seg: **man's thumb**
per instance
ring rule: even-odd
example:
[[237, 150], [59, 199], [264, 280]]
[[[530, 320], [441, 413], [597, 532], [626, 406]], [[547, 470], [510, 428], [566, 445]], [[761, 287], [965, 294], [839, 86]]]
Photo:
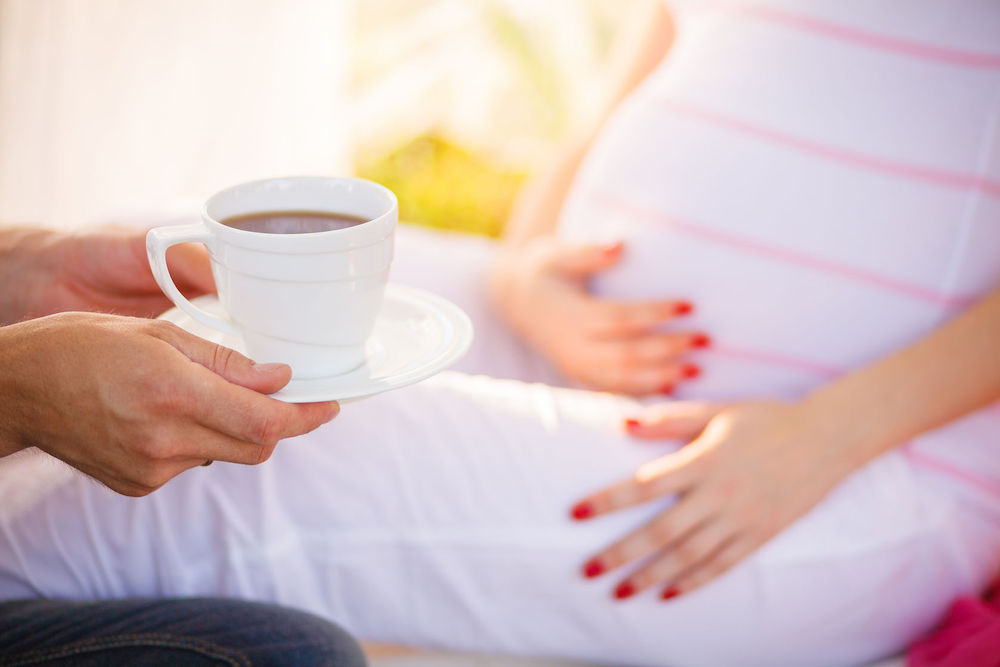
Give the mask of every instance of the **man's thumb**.
[[184, 335], [178, 336], [170, 341], [178, 349], [191, 360], [201, 365], [230, 382], [259, 392], [269, 394], [279, 390], [287, 384], [291, 378], [291, 368], [285, 363], [267, 363], [259, 364], [234, 350], [208, 341], [182, 331]]

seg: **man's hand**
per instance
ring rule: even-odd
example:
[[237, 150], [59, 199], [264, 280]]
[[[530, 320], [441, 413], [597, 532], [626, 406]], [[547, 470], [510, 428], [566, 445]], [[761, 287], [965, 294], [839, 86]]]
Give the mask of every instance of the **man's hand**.
[[688, 351], [709, 344], [709, 338], [701, 332], [662, 333], [661, 325], [691, 311], [692, 305], [676, 300], [625, 302], [598, 299], [588, 293], [586, 281], [592, 276], [615, 265], [622, 258], [623, 245], [568, 245], [553, 237], [540, 237], [522, 246], [512, 246], [505, 250], [493, 268], [491, 294], [498, 309], [512, 327], [569, 378], [597, 389], [636, 395], [669, 394], [677, 383], [699, 375], [699, 367], [684, 360]]
[[[172, 305], [153, 280], [146, 256], [144, 230], [108, 228], [74, 232], [63, 232], [23, 227], [0, 229], [0, 325], [65, 311], [92, 311], [144, 317], [157, 316]], [[176, 284], [189, 297], [212, 292], [214, 288], [207, 252], [197, 245], [182, 245], [170, 250], [169, 265]]]
[[289, 404], [264, 396], [286, 385], [292, 375], [288, 366], [277, 364], [257, 365], [237, 352], [208, 342], [166, 322], [88, 313], [63, 313], [0, 328], [0, 456], [34, 445], [97, 479], [119, 493], [135, 496], [147, 495], [184, 470], [214, 460], [256, 465], [268, 459], [280, 439], [306, 433], [331, 420], [339, 410], [337, 403]]

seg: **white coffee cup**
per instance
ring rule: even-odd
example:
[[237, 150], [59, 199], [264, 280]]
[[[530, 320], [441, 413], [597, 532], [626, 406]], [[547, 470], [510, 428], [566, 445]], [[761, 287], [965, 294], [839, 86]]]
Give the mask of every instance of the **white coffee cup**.
[[[150, 229], [147, 238], [147, 254], [156, 282], [175, 305], [195, 320], [220, 331], [242, 337], [248, 355], [258, 363], [279, 362], [290, 364], [295, 380], [338, 375], [359, 367], [365, 360], [365, 343], [372, 331], [380, 309], [393, 251], [394, 232], [397, 222], [397, 200], [391, 191], [375, 183], [357, 178], [311, 177], [288, 177], [251, 182], [227, 188], [207, 199], [199, 223]], [[227, 317], [218, 317], [195, 306], [180, 293], [167, 272], [165, 253], [171, 245], [194, 241], [207, 246], [219, 298]], [[249, 231], [225, 225], [220, 222], [235, 216], [280, 211], [305, 211], [343, 214], [367, 220], [351, 227], [310, 233], [276, 233]]]

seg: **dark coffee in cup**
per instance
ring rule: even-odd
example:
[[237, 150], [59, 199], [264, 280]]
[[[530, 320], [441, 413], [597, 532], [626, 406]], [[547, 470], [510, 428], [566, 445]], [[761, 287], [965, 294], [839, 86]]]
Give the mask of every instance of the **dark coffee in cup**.
[[296, 234], [320, 232], [349, 228], [367, 222], [367, 218], [347, 214], [317, 211], [272, 211], [270, 212], [259, 212], [229, 217], [219, 221], [225, 225], [237, 229], [261, 233], [282, 234]]

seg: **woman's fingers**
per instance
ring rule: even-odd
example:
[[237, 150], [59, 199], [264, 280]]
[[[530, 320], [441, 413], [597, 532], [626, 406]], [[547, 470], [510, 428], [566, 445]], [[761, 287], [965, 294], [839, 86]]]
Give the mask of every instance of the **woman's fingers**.
[[581, 321], [594, 336], [600, 338], [613, 339], [651, 332], [672, 319], [686, 315], [693, 311], [693, 304], [683, 300], [665, 300], [634, 302], [626, 302], [594, 299], [590, 297], [587, 318]]
[[695, 438], [703, 431], [711, 419], [726, 408], [728, 404], [690, 401], [674, 401], [660, 404], [646, 408], [636, 415], [625, 420], [625, 428], [628, 434], [639, 438], [658, 439], [666, 438], [688, 440]]
[[572, 278], [585, 278], [607, 269], [619, 262], [623, 254], [625, 244], [621, 242], [606, 244], [582, 244], [546, 243], [544, 250], [545, 254], [544, 263], [548, 269], [558, 274]]
[[720, 576], [733, 567], [750, 554], [757, 546], [751, 538], [745, 537], [732, 540], [724, 544], [708, 557], [676, 578], [664, 588], [660, 597], [667, 600], [692, 591]]
[[[682, 498], [678, 503], [659, 515], [642, 527], [593, 557], [584, 565], [583, 571], [586, 576], [593, 577], [646, 557], [658, 551], [684, 542], [689, 534], [708, 518], [712, 510], [712, 505], [697, 494], [691, 494]], [[643, 588], [656, 582], [643, 581]]]
[[570, 513], [576, 519], [587, 519], [620, 509], [636, 505], [660, 497], [682, 492], [696, 482], [699, 474], [696, 465], [692, 465], [692, 448], [684, 448], [641, 466], [633, 477], [606, 488], [583, 499], [574, 506]]
[[700, 334], [666, 334], [655, 333], [616, 340], [591, 341], [587, 345], [589, 363], [581, 380], [606, 390], [633, 395], [670, 394], [679, 383], [699, 377], [702, 368], [696, 363], [685, 358], [687, 354], [707, 344], [708, 338]]
[[657, 585], [666, 583], [668, 592], [671, 588], [680, 591], [678, 578], [698, 572], [710, 562], [715, 554], [733, 537], [733, 529], [722, 519], [716, 518], [697, 527], [661, 551], [662, 552], [618, 584], [614, 593], [616, 598], [623, 599]]

